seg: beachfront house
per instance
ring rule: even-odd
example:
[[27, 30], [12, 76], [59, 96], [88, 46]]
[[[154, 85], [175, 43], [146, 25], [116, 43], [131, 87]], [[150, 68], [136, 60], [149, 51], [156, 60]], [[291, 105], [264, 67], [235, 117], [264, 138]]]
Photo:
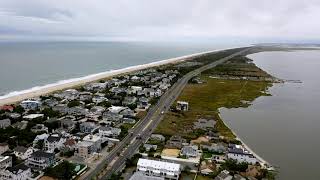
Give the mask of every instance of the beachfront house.
[[36, 100], [25, 100], [21, 102], [20, 105], [21, 106], [25, 109], [28, 110], [36, 110], [40, 108], [41, 106], [41, 102]]
[[229, 159], [233, 159], [238, 161], [239, 162], [246, 162], [252, 164], [256, 164], [258, 161], [254, 155], [247, 150], [241, 145], [231, 144], [229, 144], [228, 149], [227, 158]]

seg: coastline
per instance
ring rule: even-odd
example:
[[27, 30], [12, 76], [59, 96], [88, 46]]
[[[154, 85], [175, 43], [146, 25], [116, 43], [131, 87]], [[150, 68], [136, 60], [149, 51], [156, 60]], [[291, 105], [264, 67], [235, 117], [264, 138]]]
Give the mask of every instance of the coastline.
[[239, 134], [236, 134], [232, 128], [230, 128], [230, 127], [223, 119], [222, 117], [221, 119], [220, 113], [220, 109], [218, 114], [220, 118], [228, 129], [230, 129], [230, 131], [235, 135], [237, 140], [241, 142], [244, 147], [245, 148], [253, 154], [258, 160], [259, 162], [260, 160], [261, 164], [267, 168], [271, 168], [273, 171], [273, 168], [271, 164], [256, 153], [246, 144], [244, 142], [238, 135]]
[[145, 69], [159, 66], [174, 63], [182, 62], [190, 58], [193, 58], [199, 56], [226, 50], [228, 50], [243, 47], [242, 46], [238, 47], [234, 47], [222, 49], [219, 49], [186, 55], [158, 61], [140, 65], [132, 66], [120, 69], [107, 71], [78, 78], [74, 78], [72, 79], [59, 81], [59, 82], [38, 87], [39, 86], [28, 89], [7, 94], [7, 95], [0, 96], [0, 105], [11, 104], [16, 103], [25, 99], [36, 97], [47, 94], [53, 93], [53, 92], [77, 86], [96, 81], [116, 76], [121, 74], [128, 73]]

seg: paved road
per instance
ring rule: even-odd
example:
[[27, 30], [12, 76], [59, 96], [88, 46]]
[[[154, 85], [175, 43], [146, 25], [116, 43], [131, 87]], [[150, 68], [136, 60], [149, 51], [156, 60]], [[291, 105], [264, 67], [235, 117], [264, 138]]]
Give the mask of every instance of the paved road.
[[164, 115], [162, 111], [167, 112], [171, 105], [176, 99], [190, 79], [204, 71], [212, 68], [232, 58], [233, 57], [243, 53], [250, 49], [248, 48], [244, 49], [231, 55], [209, 64], [199, 68], [186, 74], [173, 85], [167, 92], [162, 95], [157, 104], [150, 109], [145, 117], [136, 124], [134, 128], [129, 131], [129, 135], [124, 138], [103, 160], [102, 163], [98, 164], [96, 168], [91, 170], [85, 174], [78, 179], [90, 179], [97, 176], [97, 179], [106, 179], [110, 177], [114, 173], [120, 170], [120, 169], [124, 164], [127, 158], [132, 157], [141, 144], [143, 144], [152, 133], [162, 119]]

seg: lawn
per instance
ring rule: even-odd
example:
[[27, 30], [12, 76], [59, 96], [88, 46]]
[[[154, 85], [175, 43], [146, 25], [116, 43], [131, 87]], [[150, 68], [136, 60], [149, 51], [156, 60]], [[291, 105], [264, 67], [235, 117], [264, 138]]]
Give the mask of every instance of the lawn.
[[228, 127], [226, 127], [219, 115], [218, 109], [222, 107], [230, 108], [243, 107], [249, 106], [252, 101], [258, 97], [268, 95], [266, 91], [272, 84], [268, 82], [262, 81], [231, 80], [214, 79], [210, 78], [208, 74], [200, 76], [206, 83], [200, 84], [188, 84], [178, 98], [180, 100], [189, 102], [189, 111], [181, 113], [171, 112], [167, 113], [157, 128], [155, 133], [160, 133], [166, 135], [171, 135], [178, 134], [190, 139], [198, 138], [199, 134], [192, 129], [194, 122], [201, 118], [209, 117], [217, 120], [215, 127], [219, 132], [222, 135], [231, 140], [235, 137]]

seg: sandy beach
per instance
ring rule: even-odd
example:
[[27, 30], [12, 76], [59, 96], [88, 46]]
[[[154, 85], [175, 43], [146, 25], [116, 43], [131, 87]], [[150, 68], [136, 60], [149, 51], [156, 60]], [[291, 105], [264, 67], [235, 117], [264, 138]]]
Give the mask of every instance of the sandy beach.
[[11, 104], [30, 98], [37, 97], [45, 94], [49, 94], [53, 92], [65, 89], [70, 88], [92, 82], [107, 78], [113, 77], [121, 74], [128, 73], [136, 71], [154, 67], [172, 63], [176, 63], [184, 61], [194, 57], [216, 52], [224, 50], [233, 49], [239, 47], [231, 47], [233, 48], [220, 49], [192, 54], [163, 60], [146, 64], [138, 65], [125, 68], [121, 69], [108, 71], [79, 78], [76, 78], [69, 81], [67, 80], [62, 83], [51, 84], [26, 90], [20, 91], [18, 93], [5, 95], [0, 97], [0, 105]]

